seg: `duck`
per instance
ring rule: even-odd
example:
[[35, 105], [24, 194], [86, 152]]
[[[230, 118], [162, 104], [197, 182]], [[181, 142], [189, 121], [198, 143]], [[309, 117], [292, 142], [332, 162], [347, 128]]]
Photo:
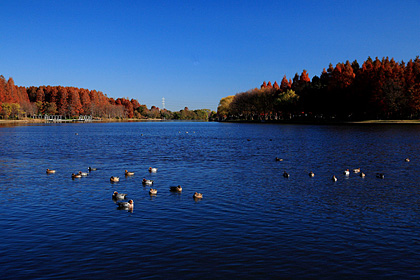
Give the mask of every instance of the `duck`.
[[128, 172], [126, 169], [125, 172], [125, 176], [133, 176], [134, 174], [134, 172]]
[[334, 174], [332, 177], [332, 181], [336, 182], [337, 180], [337, 178]]
[[51, 170], [47, 168], [46, 171], [47, 174], [52, 174], [56, 172], [55, 170]]
[[98, 169], [96, 168], [89, 167], [88, 170], [89, 172], [94, 171], [96, 171]]
[[283, 161], [283, 159], [281, 158], [276, 157], [275, 160], [276, 161]]
[[285, 171], [284, 170], [283, 177], [288, 178], [289, 178], [290, 175]]
[[156, 195], [157, 194], [157, 190], [152, 188], [149, 190], [149, 194], [152, 195]]
[[182, 192], [182, 188], [179, 184], [178, 186], [172, 186], [170, 187], [170, 191], [177, 192]]
[[88, 173], [80, 171], [77, 173], [82, 176], [88, 176]]
[[366, 176], [365, 173], [361, 172], [360, 175], [360, 177], [364, 178]]
[[359, 173], [360, 172], [360, 168], [355, 168], [357, 169], [353, 169], [354, 174], [355, 173]]
[[82, 176], [78, 173], [76, 174], [72, 173], [72, 178], [81, 178]]
[[119, 182], [119, 177], [111, 176], [110, 179], [111, 182]]
[[118, 202], [117, 205], [118, 203], [118, 208], [120, 209], [133, 210], [134, 203], [133, 200], [129, 200], [128, 202]]
[[309, 177], [314, 177], [315, 174], [311, 171], [310, 173], [309, 171]]
[[158, 169], [156, 168], [149, 167], [148, 171], [152, 173], [156, 173]]
[[382, 173], [377, 173], [376, 176], [377, 178], [384, 179], [384, 174]]
[[123, 193], [119, 193], [116, 191], [115, 190], [112, 196], [113, 199], [116, 200], [122, 200], [126, 198], [127, 194]]
[[349, 176], [350, 172], [349, 173], [349, 169], [345, 170], [343, 173], [345, 174], [343, 175]]
[[201, 193], [195, 192], [193, 196], [193, 198], [198, 199], [202, 199], [203, 198], [203, 194]]
[[144, 185], [152, 185], [154, 181], [152, 180], [150, 180], [143, 178], [142, 183]]

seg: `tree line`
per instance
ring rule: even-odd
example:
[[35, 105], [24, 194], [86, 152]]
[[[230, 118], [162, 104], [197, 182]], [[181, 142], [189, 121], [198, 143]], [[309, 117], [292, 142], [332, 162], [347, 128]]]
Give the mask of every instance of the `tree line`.
[[418, 56], [408, 62], [396, 62], [393, 58], [373, 59], [369, 58], [360, 66], [357, 60], [351, 62], [339, 63], [334, 67], [331, 63], [327, 69], [324, 68], [320, 76], [314, 76], [311, 80], [305, 69], [300, 76], [296, 73], [293, 79], [287, 79], [285, 75], [280, 83], [263, 82], [260, 87], [222, 98], [218, 107], [218, 115], [220, 119], [263, 120], [286, 120], [303, 118], [308, 119], [333, 120], [398, 119], [409, 119], [420, 118], [420, 60]]
[[211, 116], [212, 112], [208, 109], [190, 110], [186, 107], [182, 110], [173, 112], [153, 106], [149, 109], [146, 105], [141, 105], [136, 99], [122, 98], [114, 99], [99, 91], [73, 87], [54, 86], [24, 87], [15, 85], [13, 78], [10, 77], [7, 81], [3, 75], [0, 75], [0, 118], [5, 119], [19, 119], [41, 114], [56, 115], [61, 115], [65, 118], [76, 118], [81, 115], [90, 115], [95, 118], [142, 119], [168, 119], [191, 120], [208, 120]]

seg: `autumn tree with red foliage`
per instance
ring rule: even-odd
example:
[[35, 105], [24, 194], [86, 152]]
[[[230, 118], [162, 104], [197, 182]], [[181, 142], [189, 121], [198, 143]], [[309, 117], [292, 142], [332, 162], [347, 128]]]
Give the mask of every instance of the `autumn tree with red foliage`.
[[[264, 82], [260, 88], [237, 94], [230, 104], [230, 111], [235, 113], [234, 118], [249, 119], [249, 115], [264, 115], [269, 119], [273, 114], [282, 115], [281, 106], [273, 109], [272, 103], [268, 102], [283, 92], [291, 88], [298, 96], [298, 102], [293, 102], [294, 111], [299, 118], [303, 116], [310, 118], [349, 120], [374, 119], [385, 118], [409, 119], [420, 117], [420, 59], [410, 60], [407, 65], [403, 62], [398, 63], [393, 59], [386, 58], [373, 60], [369, 57], [360, 67], [357, 61], [341, 63], [337, 63], [335, 68], [331, 63], [327, 69], [323, 69], [320, 77], [314, 76], [311, 81], [305, 69], [300, 76], [296, 73], [292, 81], [288, 82], [285, 75], [282, 80], [279, 89]], [[275, 93], [267, 91], [273, 89]]]
[[287, 89], [291, 89], [291, 82], [290, 84], [286, 77], [286, 76], [285, 74], [281, 82], [280, 86], [280, 90], [283, 92], [287, 90]]
[[[7, 118], [18, 118], [24, 116], [30, 116], [38, 114], [61, 115], [65, 118], [74, 118], [83, 115], [90, 115], [96, 118], [136, 118], [141, 119], [150, 117], [156, 119], [162, 118], [169, 119], [174, 118], [176, 114], [166, 110], [162, 110], [154, 106], [149, 110], [146, 105], [141, 105], [136, 99], [122, 98], [110, 98], [105, 94], [99, 91], [73, 87], [51, 86], [41, 86], [37, 87], [33, 86], [27, 88], [16, 86], [12, 78], [6, 80], [4, 76], [0, 75], [0, 117]], [[204, 109], [191, 111], [184, 107], [183, 116], [187, 119], [206, 119], [210, 113], [210, 110]]]

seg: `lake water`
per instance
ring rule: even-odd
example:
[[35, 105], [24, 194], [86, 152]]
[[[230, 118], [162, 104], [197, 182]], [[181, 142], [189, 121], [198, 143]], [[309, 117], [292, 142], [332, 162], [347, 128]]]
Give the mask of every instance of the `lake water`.
[[[0, 265], [3, 279], [277, 279], [281, 278], [342, 279], [420, 278], [420, 125], [369, 125], [329, 126], [180, 122], [134, 122], [125, 123], [50, 124], [0, 127], [0, 196], [2, 201], [0, 209]], [[128, 194], [127, 198], [134, 201], [134, 211], [119, 210], [111, 197], [114, 190]], [[143, 178], [154, 180], [157, 196], [151, 196], [141, 182]], [[99, 168], [83, 178], [72, 179], [71, 174], [80, 171], [86, 172], [89, 166]], [[346, 177], [343, 170], [359, 168], [366, 174], [365, 179], [352, 172]], [[182, 193], [171, 193], [168, 187], [178, 185], [183, 187]], [[193, 192], [203, 192], [203, 200], [193, 200]], [[120, 176], [120, 183], [110, 183], [110, 176]], [[134, 176], [124, 177], [125, 169], [135, 172]], [[148, 173], [149, 166], [159, 168], [157, 173]], [[46, 168], [57, 170], [55, 174], [46, 174]], [[385, 173], [384, 179], [377, 179], [375, 173]], [[289, 178], [282, 177], [284, 170], [290, 174]], [[336, 183], [331, 180], [332, 174], [338, 177]], [[316, 174], [312, 179], [308, 175], [310, 170]], [[278, 156], [284, 161], [274, 161]]]

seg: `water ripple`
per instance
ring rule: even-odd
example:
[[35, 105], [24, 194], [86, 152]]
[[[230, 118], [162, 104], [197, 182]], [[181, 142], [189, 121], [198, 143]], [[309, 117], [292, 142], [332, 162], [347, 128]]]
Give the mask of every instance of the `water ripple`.
[[[72, 124], [1, 127], [0, 192], [4, 204], [0, 211], [1, 239], [7, 241], [0, 244], [0, 265], [9, 272], [4, 278], [37, 279], [103, 279], [113, 275], [123, 278], [162, 279], [195, 279], [364, 278], [419, 278], [420, 274], [417, 264], [419, 260], [420, 194], [416, 176], [420, 171], [417, 140], [420, 132], [416, 126], [313, 126], [162, 122], [149, 123]], [[115, 190], [125, 193], [134, 201], [134, 211], [119, 210], [110, 197]], [[159, 194], [151, 197], [148, 193], [150, 187], [141, 185], [142, 178], [152, 179]], [[88, 166], [99, 167], [84, 178], [72, 180], [71, 173], [87, 170]], [[368, 175], [364, 179], [352, 173], [347, 177], [342, 174], [344, 169], [360, 168]], [[169, 192], [169, 186], [180, 185], [184, 188], [181, 194]], [[194, 201], [193, 192], [203, 192], [204, 199]], [[109, 176], [120, 176], [120, 182], [111, 185]], [[158, 173], [150, 174], [147, 170], [149, 166], [158, 167]], [[385, 172], [385, 179], [376, 179], [375, 172]], [[57, 169], [56, 174], [46, 175], [45, 168]], [[124, 177], [125, 168], [136, 173], [131, 177]], [[333, 174], [339, 178], [337, 182], [330, 181]], [[316, 173], [314, 179], [308, 176], [309, 171]], [[274, 160], [276, 156], [284, 159], [281, 163]], [[283, 179], [284, 170], [291, 175]]]

